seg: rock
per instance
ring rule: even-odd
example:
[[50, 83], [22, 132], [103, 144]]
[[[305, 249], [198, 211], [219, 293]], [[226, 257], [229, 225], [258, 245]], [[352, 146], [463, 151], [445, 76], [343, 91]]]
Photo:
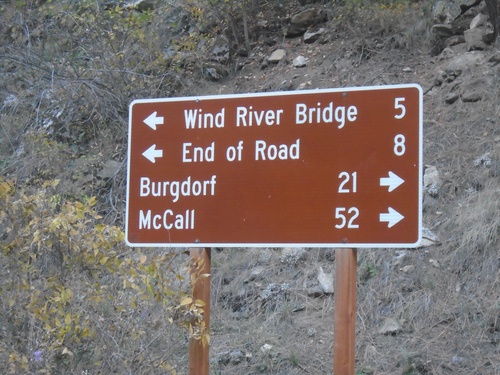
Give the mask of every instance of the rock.
[[440, 37], [450, 37], [454, 35], [454, 33], [453, 29], [450, 25], [446, 24], [436, 24], [431, 27], [431, 31], [436, 35]]
[[191, 25], [190, 14], [187, 10], [182, 7], [178, 7], [174, 6], [168, 10], [166, 15], [164, 16], [164, 20], [166, 27], [163, 37], [166, 39], [168, 44], [170, 44], [173, 37], [181, 34], [190, 29]]
[[447, 46], [454, 46], [460, 44], [465, 43], [465, 39], [463, 35], [458, 35], [448, 38], [445, 42]]
[[398, 321], [396, 319], [392, 318], [386, 318], [383, 323], [378, 332], [383, 335], [395, 335], [401, 332], [402, 332], [402, 328]]
[[405, 256], [406, 258], [407, 252], [408, 251], [402, 250], [398, 250], [400, 251], [396, 251], [396, 254], [393, 259], [394, 261], [393, 266], [398, 266], [403, 263]]
[[449, 92], [445, 97], [444, 101], [448, 104], [453, 104], [459, 98], [459, 94], [455, 92]]
[[462, 101], [468, 103], [473, 102], [477, 102], [481, 100], [482, 99], [482, 95], [479, 91], [473, 90], [467, 90], [469, 91], [465, 91], [462, 95]]
[[255, 250], [258, 254], [258, 261], [261, 263], [269, 263], [273, 257], [273, 252], [271, 249], [267, 248], [261, 249], [255, 248], [252, 250]]
[[236, 350], [231, 351], [229, 355], [231, 364], [234, 365], [241, 363], [245, 358], [245, 353], [242, 351], [238, 349], [234, 349]]
[[212, 64], [204, 64], [202, 68], [202, 73], [205, 79], [212, 81], [218, 81], [228, 74], [227, 72], [222, 65], [214, 63]]
[[464, 367], [467, 363], [468, 362], [466, 358], [456, 354], [452, 357], [450, 362], [451, 362], [452, 365], [460, 367]]
[[246, 358], [248, 358], [248, 354], [247, 356], [242, 350], [238, 349], [235, 349], [231, 351], [226, 351], [222, 352], [217, 355], [216, 354], [217, 362], [222, 365], [226, 365], [230, 364], [232, 365], [236, 365], [240, 363]]
[[265, 268], [261, 266], [259, 266], [252, 269], [249, 275], [244, 281], [244, 283], [248, 283], [255, 280], [264, 272]]
[[288, 295], [290, 290], [290, 285], [287, 283], [280, 284], [272, 283], [266, 287], [266, 289], [262, 292], [260, 297], [263, 302], [273, 301], [274, 300], [275, 301], [279, 299], [284, 296]]
[[281, 263], [290, 264], [294, 264], [296, 263], [305, 257], [306, 253], [306, 251], [302, 248], [284, 248], [282, 249], [281, 258], [280, 256]]
[[310, 81], [306, 81], [308, 82], [303, 82], [299, 84], [297, 89], [300, 90], [308, 89], [312, 84], [312, 82]]
[[441, 61], [448, 60], [454, 57], [455, 56], [455, 52], [451, 48], [447, 47], [445, 48], [444, 48], [439, 57], [439, 58]]
[[432, 266], [439, 269], [441, 267], [439, 262], [438, 261], [434, 259], [430, 259], [429, 262]]
[[480, 51], [473, 51], [462, 54], [458, 55], [449, 62], [445, 68], [445, 72], [459, 72], [461, 73], [469, 69], [475, 68], [476, 66], [480, 65], [484, 62], [485, 58], [484, 52]]
[[218, 37], [213, 44], [210, 55], [210, 59], [213, 61], [216, 61], [223, 64], [227, 63], [229, 61], [230, 53], [229, 43], [227, 39], [224, 37]]
[[323, 28], [321, 28], [315, 31], [306, 31], [304, 34], [304, 38], [303, 36], [304, 43], [309, 44], [313, 43], [326, 33], [326, 30]]
[[478, 28], [474, 28], [476, 29], [471, 29], [467, 30], [464, 32], [464, 36], [467, 48], [468, 51], [477, 50], [482, 50], [486, 49], [486, 45], [484, 41], [483, 40], [483, 31]]
[[107, 179], [113, 177], [120, 169], [123, 163], [112, 160], [107, 160], [109, 161], [105, 162], [101, 170], [100, 172], [99, 170], [98, 177], [99, 177], [103, 179]]
[[494, 75], [489, 74], [486, 74], [470, 80], [465, 83], [462, 88], [462, 101], [467, 102], [475, 102], [479, 101], [483, 99], [483, 95], [488, 92], [495, 87], [496, 83], [496, 79]]
[[260, 347], [260, 351], [264, 354], [267, 355], [271, 355], [273, 351], [273, 346], [269, 344], [266, 343]]
[[420, 244], [419, 243], [419, 247], [427, 247], [435, 245], [440, 243], [439, 239], [438, 238], [432, 231], [425, 227], [423, 227], [422, 230], [422, 240]]
[[403, 272], [406, 273], [412, 273], [415, 269], [416, 267], [413, 265], [407, 265], [401, 268], [402, 273]]
[[323, 271], [322, 267], [319, 267], [319, 269], [317, 279], [325, 294], [333, 294], [334, 292], [333, 279], [333, 274], [329, 273], [328, 274]]
[[474, 166], [480, 166], [489, 167], [492, 165], [493, 161], [490, 153], [488, 152], [477, 158], [474, 162]]
[[442, 183], [440, 177], [440, 175], [436, 167], [431, 165], [426, 165], [423, 179], [424, 181], [424, 187], [430, 196], [437, 196], [440, 187]]
[[470, 24], [470, 29], [474, 29], [485, 25], [487, 21], [487, 16], [483, 14], [480, 13], [474, 17]]
[[308, 289], [307, 292], [308, 296], [311, 297], [316, 298], [321, 297], [325, 295], [325, 293], [323, 289], [320, 285], [317, 285], [313, 287]]
[[490, 44], [494, 42], [495, 40], [495, 36], [494, 31], [492, 27], [485, 27], [483, 30], [483, 40], [486, 44]]
[[290, 24], [287, 30], [285, 35], [288, 37], [292, 37], [299, 36], [305, 33], [309, 27], [316, 25], [321, 22], [326, 21], [326, 13], [322, 10], [318, 10], [315, 8], [309, 8], [296, 14], [291, 17]]
[[494, 64], [496, 64], [500, 63], [500, 51], [498, 51], [492, 55], [488, 60], [488, 62], [490, 62]]
[[461, 11], [460, 6], [453, 1], [446, 1], [437, 1], [433, 8], [433, 16], [436, 21], [445, 23], [449, 23], [455, 19], [460, 15]]
[[293, 61], [293, 66], [297, 68], [303, 67], [307, 66], [308, 62], [308, 59], [303, 56], [297, 56]]
[[15, 107], [19, 104], [19, 100], [15, 95], [11, 94], [9, 94], [5, 99], [3, 103], [3, 107]]
[[154, 9], [156, 5], [156, 2], [152, 0], [133, 0], [124, 6], [124, 9], [130, 10], [132, 9], [141, 12], [149, 11]]
[[279, 49], [275, 51], [274, 51], [271, 55], [267, 60], [271, 63], [278, 63], [284, 59], [286, 55], [286, 51], [283, 49]]

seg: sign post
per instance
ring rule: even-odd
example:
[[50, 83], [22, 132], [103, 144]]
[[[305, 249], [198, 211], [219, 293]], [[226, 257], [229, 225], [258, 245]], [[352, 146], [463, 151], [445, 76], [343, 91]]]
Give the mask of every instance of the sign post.
[[334, 374], [351, 375], [355, 375], [355, 328], [356, 316], [357, 256], [357, 249], [344, 248], [342, 249], [336, 249], [335, 260], [335, 294], [334, 317]]
[[[210, 329], [210, 276], [204, 277], [200, 277], [200, 275], [210, 275], [211, 263], [211, 250], [206, 248], [194, 248], [190, 250], [191, 264], [191, 280], [193, 291], [193, 300], [202, 300], [205, 304], [203, 307], [203, 321], [208, 332]], [[196, 340], [191, 337], [189, 349], [189, 375], [209, 375], [209, 345], [203, 345], [203, 340]]]
[[[337, 247], [336, 321], [335, 332], [336, 374], [351, 374], [354, 367], [354, 332], [356, 312], [356, 248], [416, 247], [421, 240], [422, 132], [422, 90], [419, 85], [401, 85], [235, 95], [136, 100], [130, 104], [129, 127], [126, 225], [126, 242], [132, 246], [201, 248], [203, 253], [191, 253], [194, 258], [211, 259], [205, 248], [217, 247]], [[209, 278], [199, 297], [207, 304], [206, 314], [209, 319]], [[192, 354], [190, 358], [208, 358], [208, 351], [203, 354]], [[199, 368], [192, 373], [203, 374]], [[209, 366], [205, 363], [192, 366]]]

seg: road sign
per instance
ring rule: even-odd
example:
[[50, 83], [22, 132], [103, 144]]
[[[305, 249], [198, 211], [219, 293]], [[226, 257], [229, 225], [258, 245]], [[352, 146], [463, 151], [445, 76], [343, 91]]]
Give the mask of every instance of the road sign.
[[128, 174], [126, 224], [126, 242], [132, 246], [242, 247], [269, 246], [346, 247], [410, 247], [419, 244], [421, 237], [422, 119], [422, 91], [419, 85], [385, 86], [255, 94], [136, 100], [130, 104], [129, 117]]

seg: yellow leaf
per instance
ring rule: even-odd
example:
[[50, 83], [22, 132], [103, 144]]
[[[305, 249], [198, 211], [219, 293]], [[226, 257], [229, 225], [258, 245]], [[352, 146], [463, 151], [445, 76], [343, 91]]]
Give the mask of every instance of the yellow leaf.
[[209, 345], [210, 341], [210, 335], [208, 334], [203, 334], [201, 338], [202, 343], [203, 347], [207, 347], [205, 346]]
[[81, 337], [84, 338], [88, 336], [89, 336], [89, 331], [88, 327], [86, 327], [82, 329], [81, 333]]
[[62, 355], [66, 355], [72, 358], [73, 358], [74, 354], [68, 349], [65, 347], [62, 351]]
[[181, 306], [185, 306], [191, 304], [193, 301], [191, 297], [187, 297], [183, 299], [180, 304]]
[[109, 257], [106, 256], [102, 258], [101, 257], [100, 264], [103, 265], [109, 260]]
[[195, 305], [198, 307], [204, 306], [207, 304], [202, 300], [198, 299], [195, 301]]
[[140, 255], [139, 261], [140, 259], [140, 263], [141, 265], [145, 263], [147, 259], [148, 258], [144, 255], [142, 255], [141, 257]]
[[71, 313], [68, 313], [65, 318], [65, 323], [66, 325], [70, 325], [71, 323]]

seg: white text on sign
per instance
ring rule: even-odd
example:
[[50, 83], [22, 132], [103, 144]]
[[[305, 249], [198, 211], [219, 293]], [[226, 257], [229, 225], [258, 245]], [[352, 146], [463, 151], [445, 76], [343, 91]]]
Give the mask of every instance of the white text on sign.
[[[355, 105], [347, 106], [335, 106], [333, 102], [323, 105], [320, 101], [314, 106], [309, 106], [304, 103], [296, 103], [295, 108], [295, 122], [297, 125], [306, 124], [329, 124], [336, 123], [338, 128], [341, 129], [349, 122], [356, 122], [358, 114], [358, 109]], [[268, 126], [281, 125], [285, 113], [284, 109], [269, 109], [257, 110], [250, 106], [236, 106], [234, 123], [236, 127]], [[226, 117], [226, 108], [221, 108], [220, 111], [213, 113], [205, 112], [199, 109], [188, 109], [184, 110], [184, 117], [186, 129], [201, 129], [224, 128]]]

